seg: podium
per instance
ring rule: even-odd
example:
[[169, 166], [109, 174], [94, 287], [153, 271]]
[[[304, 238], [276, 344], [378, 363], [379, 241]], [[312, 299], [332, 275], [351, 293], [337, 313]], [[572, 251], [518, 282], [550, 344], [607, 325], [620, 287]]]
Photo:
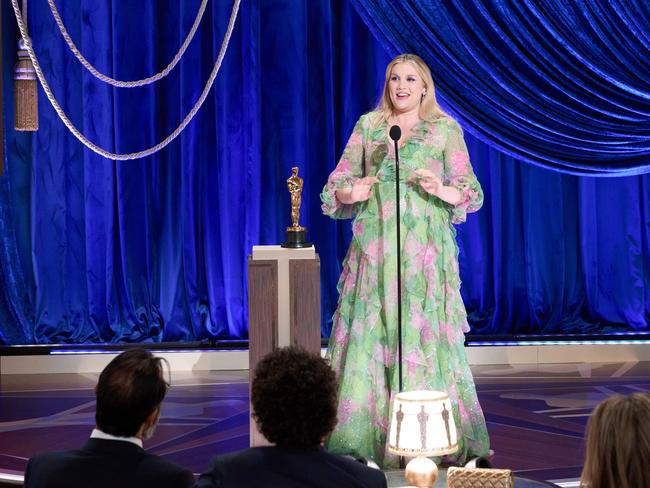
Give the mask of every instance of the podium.
[[[311, 352], [319, 353], [321, 344], [320, 322], [320, 260], [313, 247], [293, 249], [276, 246], [253, 246], [253, 251], [248, 261], [249, 344], [249, 367], [251, 383], [254, 369], [261, 358], [276, 348], [291, 345], [298, 345]], [[258, 431], [251, 416], [250, 429], [250, 446], [268, 445], [268, 441]]]

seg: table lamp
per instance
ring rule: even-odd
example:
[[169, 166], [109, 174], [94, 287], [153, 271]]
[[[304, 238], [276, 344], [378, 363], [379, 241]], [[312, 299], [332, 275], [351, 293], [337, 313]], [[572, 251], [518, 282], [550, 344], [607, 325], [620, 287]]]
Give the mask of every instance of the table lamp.
[[450, 399], [445, 392], [420, 390], [414, 391], [400, 392], [393, 398], [391, 420], [389, 431], [388, 448], [389, 452], [401, 456], [414, 458], [407, 464], [404, 475], [406, 480], [409, 484], [422, 488], [433, 486], [438, 476], [438, 469], [436, 465], [429, 457], [450, 454], [458, 450], [456, 429]]

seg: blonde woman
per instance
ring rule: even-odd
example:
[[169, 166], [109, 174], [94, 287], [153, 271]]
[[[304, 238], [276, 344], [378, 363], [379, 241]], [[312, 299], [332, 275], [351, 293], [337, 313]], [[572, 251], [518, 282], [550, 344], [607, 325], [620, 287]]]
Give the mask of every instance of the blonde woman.
[[403, 324], [403, 384], [405, 390], [427, 389], [447, 391], [453, 403], [453, 415], [459, 434], [459, 452], [449, 462], [463, 462], [470, 457], [487, 455], [489, 447], [488, 433], [464, 350], [464, 332], [469, 330], [461, 295], [454, 224], [464, 222], [467, 213], [477, 211], [482, 205], [483, 193], [471, 167], [460, 126], [438, 106], [430, 70], [418, 56], [407, 54], [396, 57], [388, 66], [382, 98], [377, 108], [359, 119], [337, 166], [330, 176], [321, 196], [324, 213], [334, 218], [353, 218], [353, 237], [338, 285], [340, 294], [328, 350], [328, 357], [339, 378], [338, 423], [326, 446], [331, 450], [366, 457], [385, 467], [395, 466], [396, 458], [385, 452], [390, 398], [398, 390], [395, 154], [388, 132], [392, 125], [400, 126], [400, 209]]
[[590, 488], [627, 488], [650, 487], [650, 470], [647, 465], [650, 455], [650, 395], [643, 393], [635, 393], [628, 396], [617, 395], [608, 398], [598, 405], [590, 417], [587, 427], [587, 433], [585, 461], [581, 479], [581, 487]]

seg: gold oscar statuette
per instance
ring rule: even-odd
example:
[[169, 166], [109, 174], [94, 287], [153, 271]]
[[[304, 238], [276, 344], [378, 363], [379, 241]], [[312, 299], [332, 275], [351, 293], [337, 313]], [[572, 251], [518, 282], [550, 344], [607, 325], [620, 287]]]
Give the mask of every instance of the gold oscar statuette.
[[281, 246], [287, 248], [299, 248], [310, 247], [313, 245], [307, 241], [307, 229], [299, 225], [300, 216], [301, 198], [301, 194], [304, 182], [303, 179], [298, 176], [299, 168], [294, 165], [291, 176], [287, 180], [287, 186], [290, 194], [291, 212], [291, 217], [292, 225], [286, 228], [286, 240]]

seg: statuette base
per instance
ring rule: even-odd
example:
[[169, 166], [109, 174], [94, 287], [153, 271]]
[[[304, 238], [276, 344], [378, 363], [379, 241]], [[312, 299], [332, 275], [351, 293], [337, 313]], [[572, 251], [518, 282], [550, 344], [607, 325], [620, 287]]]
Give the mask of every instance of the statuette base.
[[288, 227], [286, 231], [286, 238], [285, 242], [280, 247], [287, 248], [305, 248], [314, 246], [313, 244], [307, 241], [307, 230], [303, 227], [296, 228]]

